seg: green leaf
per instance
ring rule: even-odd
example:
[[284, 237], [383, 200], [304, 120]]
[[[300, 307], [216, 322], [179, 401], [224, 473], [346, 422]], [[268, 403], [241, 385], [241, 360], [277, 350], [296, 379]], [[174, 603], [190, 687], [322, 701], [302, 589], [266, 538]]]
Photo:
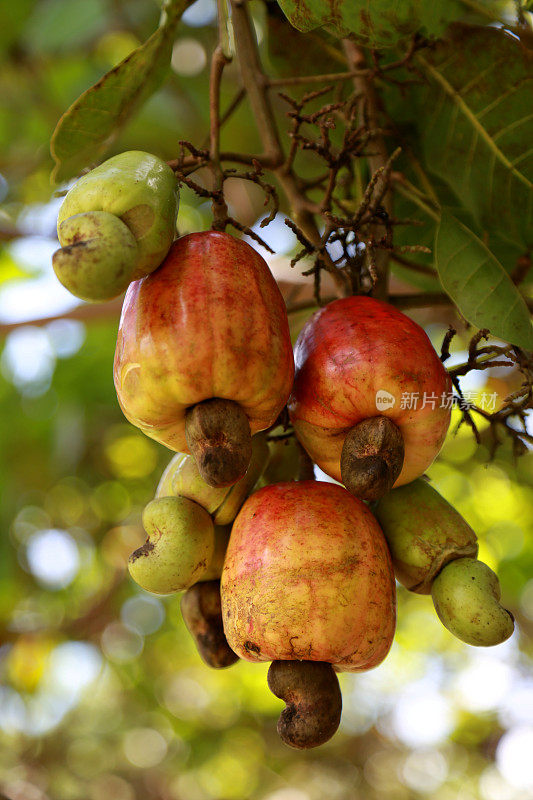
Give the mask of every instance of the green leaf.
[[493, 335], [525, 349], [533, 349], [533, 333], [527, 307], [523, 298], [500, 263], [480, 239], [467, 227], [448, 212], [443, 210], [435, 241], [435, 261], [443, 287], [467, 320], [478, 328], [488, 328]]
[[193, 0], [174, 0], [167, 6], [165, 20], [151, 37], [79, 97], [62, 116], [58, 123], [51, 140], [51, 153], [56, 163], [52, 175], [53, 182], [57, 183], [76, 174], [84, 167], [97, 161], [114, 140], [124, 125], [134, 113], [158, 88], [166, 76], [169, 68], [175, 31], [183, 12]]
[[520, 41], [500, 29], [454, 26], [451, 36], [432, 51], [417, 58], [417, 63], [428, 78], [428, 86], [419, 93], [417, 106], [418, 128], [422, 142], [426, 168], [446, 181], [477, 222], [489, 235], [496, 230], [504, 232], [508, 240], [523, 244], [524, 248], [533, 245], [533, 113], [531, 101], [533, 86], [532, 55]]
[[77, 47], [87, 47], [88, 43], [103, 32], [108, 24], [106, 3], [102, 0], [85, 0], [78, 4], [77, 11], [73, 15], [71, 0], [46, 0], [37, 4], [27, 25], [24, 34], [24, 42], [32, 51], [39, 52], [52, 53], [73, 50]]
[[301, 31], [306, 32], [325, 24], [340, 38], [354, 32], [362, 42], [374, 47], [389, 47], [401, 42], [404, 37], [419, 32], [429, 36], [440, 36], [452, 20], [462, 19], [467, 14], [478, 19], [499, 17], [497, 12], [504, 4], [498, 0], [421, 0], [375, 0], [371, 3], [367, 0], [278, 0], [280, 6], [292, 25]]

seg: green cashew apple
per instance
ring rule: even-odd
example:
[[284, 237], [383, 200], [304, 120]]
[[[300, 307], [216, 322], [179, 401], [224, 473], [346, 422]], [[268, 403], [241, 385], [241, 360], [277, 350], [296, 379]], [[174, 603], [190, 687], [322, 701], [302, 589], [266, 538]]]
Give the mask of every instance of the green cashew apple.
[[74, 215], [64, 220], [59, 229], [62, 248], [56, 251], [53, 256], [53, 265], [56, 275], [62, 284], [76, 297], [94, 302], [108, 300], [120, 293], [126, 288], [136, 267], [138, 256], [137, 244], [133, 233], [118, 217], [103, 211], [95, 211]]
[[[297, 480], [299, 474], [301, 455], [301, 449], [295, 437], [294, 436], [284, 439], [271, 439], [268, 444], [270, 456], [259, 482], [260, 487], [276, 483]], [[271, 432], [275, 436], [284, 433], [280, 425]]]
[[211, 560], [205, 573], [199, 578], [199, 582], [203, 582], [215, 580], [219, 580], [221, 576], [225, 557], [231, 532], [231, 525], [221, 526], [214, 525], [214, 552]]
[[206, 510], [196, 503], [184, 497], [163, 497], [151, 501], [145, 508], [143, 514], [143, 524], [148, 536], [144, 545], [132, 553], [129, 560], [129, 571], [131, 576], [143, 589], [158, 594], [169, 594], [189, 588], [204, 575], [212, 561], [215, 550], [215, 539], [213, 522]]
[[60, 282], [75, 296], [93, 302], [111, 299], [125, 290], [130, 282], [149, 274], [162, 263], [175, 237], [178, 200], [175, 177], [169, 166], [156, 156], [140, 151], [128, 151], [113, 157], [80, 178], [67, 194], [58, 214], [58, 236], [61, 247], [53, 256], [53, 267]]
[[225, 526], [233, 521], [244, 501], [256, 484], [269, 459], [269, 448], [263, 435], [252, 436], [252, 454], [249, 466], [244, 476], [235, 485], [216, 488], [203, 481], [193, 456], [178, 452], [171, 460], [163, 474], [156, 491], [156, 497], [173, 496], [182, 496], [193, 500], [204, 508], [211, 515], [216, 526]]
[[387, 540], [397, 580], [409, 590], [421, 594], [431, 593], [432, 581], [445, 565], [454, 559], [465, 557], [476, 558], [478, 550], [476, 535], [461, 515], [424, 479], [417, 479], [407, 485], [394, 489], [382, 498], [373, 509]]
[[501, 591], [497, 575], [483, 562], [470, 558], [461, 558], [447, 564], [433, 582], [432, 597], [437, 614], [443, 625], [455, 636], [467, 644], [479, 646], [493, 646], [501, 643], [512, 635], [514, 628], [514, 619], [511, 613], [501, 606], [500, 601]]
[[209, 514], [213, 515], [221, 505], [232, 487], [224, 487], [220, 488], [212, 487], [203, 480], [192, 456], [184, 453], [176, 453], [170, 461], [162, 475], [156, 490], [155, 497], [182, 496], [193, 500], [204, 508]]

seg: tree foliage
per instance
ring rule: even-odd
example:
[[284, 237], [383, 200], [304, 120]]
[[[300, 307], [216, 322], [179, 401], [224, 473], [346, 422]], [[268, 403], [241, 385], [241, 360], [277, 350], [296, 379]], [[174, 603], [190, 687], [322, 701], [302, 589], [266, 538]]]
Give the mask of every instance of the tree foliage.
[[[527, 4], [489, 0], [420, 3], [293, 0], [220, 4], [220, 23], [209, 3], [168, 2], [162, 10], [148, 0], [118, 1], [23, 0], [0, 7], [0, 315], [14, 296], [28, 309], [34, 292], [51, 285], [49, 257], [25, 261], [23, 247], [37, 244], [46, 255], [55, 239], [56, 191], [110, 154], [141, 148], [167, 159], [181, 180], [180, 234], [224, 224], [279, 251], [269, 259], [284, 292], [294, 337], [317, 305], [338, 294], [362, 291], [384, 296], [425, 325], [451, 372], [458, 403], [447, 443], [429, 472], [439, 490], [459, 509], [480, 537], [480, 556], [500, 574], [504, 598], [519, 623], [520, 634], [484, 656], [458, 643], [438, 625], [429, 600], [400, 590], [398, 634], [389, 660], [373, 674], [343, 677], [344, 706], [342, 731], [324, 750], [297, 757], [278, 744], [274, 727], [280, 704], [266, 690], [266, 669], [245, 663], [216, 674], [201, 665], [180, 619], [178, 599], [157, 600], [137, 590], [126, 577], [126, 557], [142, 540], [140, 510], [151, 498], [169, 454], [126, 424], [116, 402], [110, 373], [120, 305], [58, 311], [59, 321], [3, 322], [0, 445], [2, 491], [0, 555], [0, 789], [6, 797], [66, 798], [270, 798], [280, 800], [333, 797], [521, 799], [533, 783], [527, 769], [510, 771], [510, 752], [528, 725], [533, 607], [531, 427], [531, 276], [532, 218], [531, 14]], [[39, 563], [45, 544], [72, 561], [66, 577]], [[36, 321], [21, 307], [19, 320]]]

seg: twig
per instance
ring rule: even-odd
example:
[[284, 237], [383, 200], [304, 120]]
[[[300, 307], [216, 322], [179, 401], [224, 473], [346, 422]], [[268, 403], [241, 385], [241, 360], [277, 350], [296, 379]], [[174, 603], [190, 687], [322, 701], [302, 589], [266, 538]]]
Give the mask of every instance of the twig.
[[[315, 300], [312, 301], [308, 300], [298, 303], [294, 303], [287, 306], [287, 313], [288, 315], [302, 311], [309, 310], [317, 308], [317, 304]], [[333, 296], [329, 296], [321, 299], [324, 305], [333, 302], [336, 298]]]
[[[370, 130], [379, 128], [378, 113], [378, 100], [375, 89], [373, 78], [368, 76], [362, 77], [356, 76], [353, 80], [355, 89], [364, 97], [361, 115], [366, 116], [367, 126]], [[373, 292], [376, 297], [386, 299], [388, 292], [388, 267], [389, 255], [385, 250], [376, 255], [375, 266], [377, 277], [377, 283]], [[384, 168], [388, 160], [387, 147], [383, 135], [378, 135], [373, 140], [374, 155], [367, 155], [368, 162], [371, 173], [376, 173], [380, 168]], [[344, 52], [351, 68], [359, 71], [367, 65], [363, 50], [351, 40], [345, 39], [343, 43]], [[383, 194], [383, 207], [388, 215], [392, 216], [392, 196], [387, 186]]]
[[440, 358], [443, 363], [450, 357], [450, 345], [457, 332], [452, 326], [449, 326], [448, 330], [446, 333], [441, 346], [441, 351]]
[[[241, 87], [223, 114], [220, 117], [219, 126], [220, 130], [223, 126], [230, 118], [240, 105], [247, 93]], [[203, 147], [209, 147], [209, 135], [204, 141]], [[223, 159], [224, 154], [221, 154], [221, 159]], [[244, 154], [234, 154], [239, 156]]]
[[[527, 431], [527, 417], [533, 408], [533, 359], [516, 346], [510, 345], [503, 346], [492, 344], [480, 347], [480, 342], [489, 336], [489, 331], [485, 329], [474, 334], [469, 343], [467, 362], [447, 369], [457, 394], [461, 416], [457, 429], [464, 423], [470, 427], [478, 445], [483, 440], [475, 420], [475, 415], [479, 416], [489, 424], [490, 454], [491, 460], [503, 442], [500, 436], [501, 431], [511, 439], [515, 457], [527, 451], [527, 444], [533, 444], [533, 436]], [[472, 371], [489, 369], [497, 367], [513, 367], [523, 374], [524, 380], [520, 388], [506, 397], [501, 408], [492, 412], [466, 401], [461, 387], [459, 378]], [[456, 332], [451, 327], [445, 336], [441, 349], [441, 359], [444, 363], [450, 356], [450, 344]], [[516, 418], [521, 425], [521, 429], [514, 427], [510, 422]]]
[[399, 309], [420, 308], [437, 305], [442, 306], [453, 305], [449, 296], [443, 293], [431, 293], [412, 294], [406, 294], [390, 295], [388, 302]]
[[16, 322], [0, 324], [0, 337], [5, 336], [15, 330], [28, 325], [32, 326], [41, 327], [58, 320], [74, 320], [87, 323], [92, 322], [112, 320], [116, 320], [120, 314], [122, 303], [122, 297], [121, 297], [106, 303], [91, 304], [85, 303], [81, 304], [68, 312], [56, 315]]
[[440, 210], [434, 209], [430, 198], [427, 198], [418, 190], [400, 173], [393, 172], [391, 176], [396, 190], [406, 198], [410, 200], [422, 210], [426, 214], [436, 222], [440, 222]]
[[356, 70], [334, 73], [304, 76], [296, 76], [273, 79], [269, 79], [267, 84], [269, 88], [306, 84], [321, 83], [331, 83], [339, 81], [344, 81], [352, 78], [356, 76], [366, 76], [372, 72], [366, 68], [365, 70]]
[[215, 49], [213, 53], [211, 65], [209, 95], [210, 113], [210, 147], [209, 151], [210, 165], [213, 174], [214, 188], [212, 200], [213, 216], [212, 229], [217, 230], [224, 230], [227, 223], [228, 211], [223, 192], [224, 174], [220, 161], [219, 143], [220, 139], [220, 86], [223, 70], [230, 60], [224, 53], [220, 43]]
[[[307, 200], [302, 194], [297, 180], [292, 169], [284, 168], [283, 150], [268, 93], [267, 81], [262, 70], [255, 38], [246, 5], [242, 0], [231, 0], [232, 18], [236, 46], [244, 87], [247, 93], [266, 155], [272, 160], [273, 170], [290, 205], [295, 222], [315, 246], [321, 246], [321, 237], [314, 218], [307, 206]], [[345, 279], [326, 254], [324, 261], [325, 267], [332, 275], [333, 279], [341, 292], [345, 292], [347, 288]]]
[[433, 267], [415, 262], [412, 261], [401, 256], [396, 252], [392, 252], [390, 255], [391, 260], [410, 270], [431, 276], [437, 276], [437, 271]]

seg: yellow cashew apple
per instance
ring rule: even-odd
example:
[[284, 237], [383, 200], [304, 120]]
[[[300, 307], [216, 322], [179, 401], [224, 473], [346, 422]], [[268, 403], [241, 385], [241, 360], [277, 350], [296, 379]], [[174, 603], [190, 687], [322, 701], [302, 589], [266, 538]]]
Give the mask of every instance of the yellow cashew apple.
[[251, 455], [251, 435], [272, 426], [285, 404], [292, 386], [294, 367], [286, 310], [280, 291], [263, 258], [246, 243], [222, 232], [208, 231], [184, 236], [175, 242], [161, 267], [153, 274], [130, 285], [124, 301], [115, 355], [114, 376], [118, 399], [126, 417], [149, 436], [173, 450], [193, 453], [204, 480], [214, 487], [234, 484], [246, 471]]

